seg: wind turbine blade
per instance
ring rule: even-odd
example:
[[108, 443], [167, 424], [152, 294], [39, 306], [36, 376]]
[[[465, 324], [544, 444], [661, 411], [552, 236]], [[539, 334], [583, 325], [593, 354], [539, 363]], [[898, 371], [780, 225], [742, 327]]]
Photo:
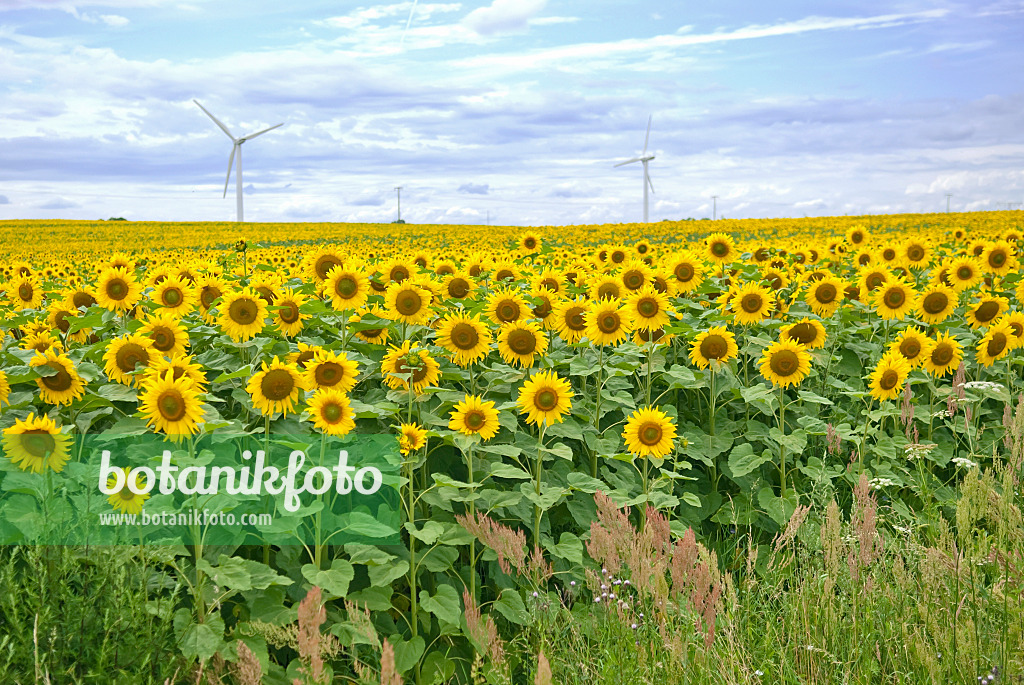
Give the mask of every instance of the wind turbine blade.
[[234, 161], [235, 153], [238, 146], [237, 144], [233, 145], [229, 159], [229, 162], [223, 197], [227, 198], [226, 197], [226, 193], [228, 186], [231, 172]]
[[244, 136], [238, 142], [244, 142], [250, 140], [267, 132], [275, 129], [283, 125], [283, 122], [276, 125], [255, 133]]
[[648, 145], [651, 123], [652, 115], [649, 115], [649, 120], [647, 130], [645, 137], [645, 141], [643, 151], [641, 156], [643, 156], [646, 152]]
[[634, 158], [627, 160], [614, 165], [613, 164], [613, 168], [640, 161], [643, 161], [639, 158]]
[[196, 100], [194, 98], [193, 102], [209, 116], [214, 122], [219, 127], [224, 131], [226, 135], [234, 141], [235, 139], [227, 127], [220, 121], [211, 113]]
[[645, 168], [645, 177], [646, 181], [649, 186], [652, 193], [654, 192], [653, 183], [652, 183], [649, 175]]

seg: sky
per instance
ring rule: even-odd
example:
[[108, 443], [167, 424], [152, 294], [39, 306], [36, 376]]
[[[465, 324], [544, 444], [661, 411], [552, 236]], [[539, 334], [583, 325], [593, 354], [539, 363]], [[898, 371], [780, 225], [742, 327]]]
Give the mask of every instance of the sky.
[[642, 221], [642, 165], [613, 166], [641, 153], [649, 120], [650, 219], [785, 217], [944, 211], [975, 211], [1020, 208], [1024, 193], [1024, 0], [779, 0], [775, 2], [726, 0], [495, 0], [382, 2], [246, 0], [0, 0], [0, 219], [236, 220], [235, 173], [224, 191], [232, 142], [193, 101], [200, 102], [238, 137], [281, 123], [280, 127], [242, 145], [246, 221], [394, 222], [400, 185], [401, 216], [406, 222], [543, 226]]

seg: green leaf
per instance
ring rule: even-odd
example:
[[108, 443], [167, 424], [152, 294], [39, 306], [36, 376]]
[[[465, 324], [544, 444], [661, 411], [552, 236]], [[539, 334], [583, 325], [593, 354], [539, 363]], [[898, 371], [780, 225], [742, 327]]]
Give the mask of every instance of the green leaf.
[[448, 585], [439, 585], [435, 595], [429, 595], [426, 590], [420, 590], [420, 607], [436, 616], [443, 623], [459, 626], [462, 614], [462, 610], [459, 593], [452, 587]]
[[198, 659], [201, 663], [211, 658], [223, 645], [224, 621], [217, 612], [206, 617], [206, 622], [199, 624], [194, 622], [191, 608], [181, 608], [175, 612], [173, 621], [175, 633], [178, 637], [178, 647], [184, 657], [189, 660]]
[[307, 564], [302, 567], [302, 573], [304, 578], [313, 585], [319, 586], [331, 594], [341, 598], [347, 595], [349, 585], [354, 576], [354, 570], [351, 564], [345, 560], [337, 559], [332, 562], [330, 570], [321, 570], [312, 564]]
[[421, 529], [417, 530], [414, 524], [407, 522], [404, 527], [412, 535], [425, 544], [429, 545], [433, 544], [444, 531], [444, 527], [441, 523], [434, 521], [426, 521]]
[[406, 673], [412, 669], [419, 661], [425, 649], [425, 641], [423, 637], [418, 635], [405, 642], [399, 635], [393, 635], [386, 639], [391, 643], [395, 653], [395, 668], [401, 673]]
[[834, 404], [832, 401], [813, 392], [806, 390], [798, 390], [798, 397], [806, 402], [830, 406]]
[[771, 519], [781, 527], [787, 523], [798, 505], [798, 501], [796, 493], [790, 492], [788, 497], [784, 499], [776, 495], [772, 489], [768, 487], [762, 487], [758, 493], [758, 503], [766, 512]]
[[579, 565], [583, 565], [583, 544], [579, 537], [572, 533], [566, 532], [561, 534], [558, 544], [546, 541], [545, 548], [553, 555]]
[[497, 463], [492, 466], [490, 475], [496, 477], [512, 479], [523, 479], [528, 480], [533, 477], [524, 470], [509, 464], [501, 463]]
[[390, 586], [396, 580], [406, 575], [409, 570], [409, 562], [404, 560], [400, 560], [396, 562], [377, 566], [368, 566], [368, 573], [371, 586], [376, 587]]
[[756, 453], [751, 445], [746, 443], [735, 446], [728, 457], [728, 465], [733, 478], [740, 478], [754, 471], [759, 468], [761, 464], [771, 461], [772, 455], [766, 451], [759, 455]]
[[233, 372], [229, 373], [223, 373], [212, 381], [214, 383], [220, 383], [239, 378], [246, 378], [252, 375], [252, 365], [246, 365]]
[[218, 559], [218, 564], [215, 568], [205, 560], [200, 560], [198, 564], [199, 569], [206, 573], [215, 584], [236, 591], [246, 591], [254, 589], [265, 589], [273, 585], [290, 585], [293, 581], [287, 577], [279, 575], [268, 566], [259, 562], [228, 556], [221, 554]]
[[523, 601], [517, 590], [505, 589], [494, 603], [493, 608], [504, 617], [511, 622], [518, 625], [525, 625], [529, 620], [529, 614]]
[[137, 391], [133, 388], [117, 383], [107, 383], [98, 387], [95, 392], [99, 396], [112, 401], [137, 402], [138, 398]]
[[684, 492], [681, 497], [684, 502], [698, 509], [700, 509], [704, 506], [698, 496], [691, 492]]
[[776, 427], [772, 427], [769, 431], [770, 438], [777, 443], [784, 446], [789, 454], [798, 454], [802, 453], [807, 443], [807, 433], [800, 428], [785, 436], [780, 429]]

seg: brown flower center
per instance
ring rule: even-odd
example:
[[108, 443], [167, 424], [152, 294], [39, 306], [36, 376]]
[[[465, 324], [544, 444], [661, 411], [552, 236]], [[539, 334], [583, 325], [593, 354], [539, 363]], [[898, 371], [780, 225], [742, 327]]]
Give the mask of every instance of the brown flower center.
[[151, 331], [150, 336], [154, 347], [161, 352], [166, 352], [172, 349], [175, 345], [175, 336], [173, 331], [169, 328], [165, 326], [157, 326]]
[[537, 345], [537, 339], [531, 331], [522, 329], [515, 329], [509, 332], [507, 343], [509, 347], [515, 354], [523, 356], [527, 355], [531, 355], [536, 351]]
[[630, 290], [635, 290], [643, 286], [646, 280], [643, 273], [637, 270], [630, 270], [623, 274], [622, 279], [625, 286]]
[[232, 302], [229, 308], [229, 317], [233, 323], [240, 325], [250, 325], [254, 323], [256, 319], [258, 311], [258, 306], [256, 302], [248, 297], [242, 297]]
[[948, 296], [942, 292], [933, 292], [926, 295], [922, 303], [922, 309], [927, 313], [931, 315], [937, 315], [945, 310], [949, 302]]
[[815, 291], [815, 296], [818, 302], [824, 304], [830, 304], [838, 297], [838, 289], [832, 283], [825, 283], [817, 287]]
[[907, 337], [899, 344], [899, 350], [902, 356], [909, 360], [915, 359], [922, 352], [922, 347], [919, 339], [915, 337]]
[[19, 435], [21, 446], [25, 451], [35, 458], [41, 459], [53, 453], [56, 447], [56, 442], [53, 436], [43, 429], [30, 429]]
[[464, 422], [467, 428], [475, 432], [481, 430], [484, 426], [486, 422], [486, 419], [482, 412], [478, 410], [474, 410], [467, 413], [464, 418]]
[[343, 379], [345, 374], [344, 369], [340, 364], [332, 361], [326, 361], [317, 365], [314, 371], [314, 379], [318, 386], [330, 387], [335, 385]]
[[352, 298], [358, 291], [358, 285], [353, 277], [347, 275], [339, 278], [334, 287], [335, 294], [346, 300]]
[[122, 278], [113, 278], [106, 285], [105, 290], [108, 297], [113, 300], [122, 300], [128, 295], [129, 291], [128, 285]]
[[125, 373], [131, 372], [135, 370], [136, 366], [140, 364], [145, 365], [149, 364], [149, 354], [147, 350], [137, 343], [130, 342], [121, 346], [115, 356], [115, 363], [120, 370]]
[[586, 325], [583, 308], [578, 306], [574, 306], [566, 310], [564, 318], [566, 327], [574, 331], [581, 331], [585, 329]]
[[637, 305], [637, 310], [642, 317], [647, 318], [651, 318], [659, 314], [660, 308], [658, 301], [653, 298], [644, 298], [639, 301]]
[[750, 293], [743, 296], [740, 303], [742, 309], [749, 314], [757, 313], [762, 309], [763, 303], [763, 298], [758, 294], [754, 293]]
[[44, 365], [48, 368], [56, 370], [57, 374], [41, 377], [42, 382], [50, 391], [60, 392], [68, 390], [72, 387], [73, 381], [72, 377], [65, 367], [59, 362], [51, 361]]
[[600, 286], [597, 291], [597, 299], [603, 299], [610, 298], [617, 299], [621, 295], [621, 291], [617, 283], [611, 282], [607, 282]]
[[661, 441], [663, 433], [662, 427], [656, 423], [644, 423], [638, 431], [638, 438], [641, 443], [649, 447], [656, 445]]
[[995, 332], [990, 339], [986, 347], [986, 351], [989, 357], [995, 357], [1001, 354], [1006, 349], [1008, 341], [1006, 335], [1001, 332]]
[[96, 302], [95, 298], [87, 292], [83, 291], [76, 291], [72, 297], [72, 303], [77, 308], [87, 308], [95, 304]]
[[209, 285], [204, 286], [200, 294], [200, 301], [204, 309], [209, 309], [215, 301], [222, 295], [222, 291], [214, 286]]
[[546, 412], [554, 410], [557, 405], [557, 395], [555, 391], [550, 389], [544, 388], [535, 395], [535, 406], [542, 411]]
[[729, 248], [728, 244], [723, 241], [716, 241], [711, 244], [711, 251], [716, 257], [721, 258], [727, 256], [729, 252]]
[[261, 391], [264, 397], [271, 401], [280, 401], [289, 397], [296, 388], [295, 379], [288, 370], [278, 368], [269, 370], [263, 377], [260, 384]]
[[907, 250], [907, 256], [910, 261], [915, 262], [921, 261], [925, 256], [925, 251], [924, 247], [913, 243]]
[[175, 390], [168, 390], [159, 397], [157, 405], [159, 411], [163, 418], [169, 421], [176, 421], [180, 420], [185, 416], [186, 410], [185, 402], [179, 391]]
[[317, 276], [321, 281], [326, 279], [330, 271], [335, 268], [341, 266], [341, 262], [335, 255], [323, 255], [318, 258], [314, 266], [314, 269]]
[[423, 301], [419, 293], [413, 290], [405, 290], [397, 294], [395, 308], [402, 316], [412, 316], [418, 313], [423, 307]]
[[499, 301], [495, 309], [495, 314], [500, 321], [505, 322], [512, 322], [518, 319], [521, 313], [518, 303], [510, 299]]
[[802, 322], [794, 325], [788, 332], [788, 337], [793, 340], [801, 344], [807, 345], [815, 341], [817, 337], [817, 330], [813, 325], [807, 322]]
[[606, 334], [611, 334], [615, 333], [619, 330], [621, 323], [620, 317], [617, 312], [606, 312], [597, 318], [597, 324], [600, 331]]
[[695, 269], [691, 264], [683, 262], [677, 265], [675, 268], [673, 273], [678, 281], [685, 283], [689, 282], [695, 276]]
[[331, 404], [326, 404], [321, 407], [321, 417], [329, 424], [336, 424], [342, 419], [344, 412], [343, 408], [338, 403], [329, 403]]
[[883, 301], [886, 306], [891, 309], [898, 309], [903, 306], [906, 301], [906, 294], [900, 287], [896, 287], [889, 290], [885, 293]]
[[474, 326], [468, 323], [458, 323], [452, 329], [450, 338], [453, 346], [461, 350], [471, 350], [479, 344], [480, 338], [478, 331]]
[[470, 285], [465, 279], [458, 277], [449, 280], [447, 289], [450, 296], [456, 299], [462, 299], [466, 297], [470, 290]]
[[939, 367], [944, 367], [952, 361], [954, 354], [953, 347], [949, 344], [944, 342], [938, 344], [932, 351], [931, 359], [933, 364]]
[[282, 308], [278, 310], [278, 315], [281, 321], [287, 324], [295, 323], [299, 320], [300, 312], [298, 307], [294, 301], [287, 301], [281, 304]]
[[178, 306], [184, 298], [181, 290], [175, 287], [169, 287], [163, 291], [162, 298], [164, 306], [173, 307]]
[[986, 301], [978, 307], [975, 313], [975, 318], [982, 323], [987, 323], [996, 317], [999, 312], [999, 303], [992, 301]]
[[699, 349], [702, 356], [706, 359], [721, 359], [727, 355], [728, 351], [728, 344], [726, 339], [722, 336], [718, 334], [708, 335], [702, 342]]
[[797, 353], [791, 350], [782, 350], [772, 355], [769, 364], [770, 368], [774, 374], [780, 377], [787, 377], [796, 373], [799, 369], [799, 357]]
[[896, 386], [899, 380], [899, 376], [898, 372], [892, 369], [887, 369], [883, 374], [879, 381], [880, 388], [884, 390], [890, 390]]

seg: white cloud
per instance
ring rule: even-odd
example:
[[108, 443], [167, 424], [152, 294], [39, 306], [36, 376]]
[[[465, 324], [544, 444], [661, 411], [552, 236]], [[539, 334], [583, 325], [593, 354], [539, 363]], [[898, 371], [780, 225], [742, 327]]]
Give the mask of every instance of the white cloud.
[[99, 15], [100, 20], [109, 26], [114, 27], [122, 27], [127, 25], [131, 22], [125, 17], [117, 15]]
[[478, 34], [487, 35], [517, 31], [526, 28], [531, 19], [545, 7], [547, 0], [493, 0], [491, 5], [473, 10], [463, 19], [463, 23]]

